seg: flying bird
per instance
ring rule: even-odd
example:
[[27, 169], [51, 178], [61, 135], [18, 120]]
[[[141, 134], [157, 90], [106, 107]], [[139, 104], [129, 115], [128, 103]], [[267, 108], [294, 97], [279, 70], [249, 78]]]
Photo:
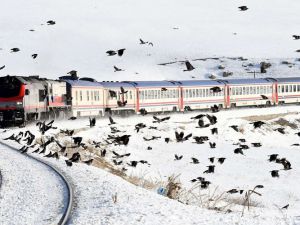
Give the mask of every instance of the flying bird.
[[11, 52], [19, 52], [21, 50], [18, 48], [13, 48], [12, 47]]
[[119, 68], [115, 66], [114, 67], [114, 72], [118, 72], [123, 71], [125, 70]]
[[37, 58], [38, 54], [33, 54], [31, 55], [33, 59]]
[[50, 21], [47, 21], [47, 25], [55, 25], [56, 23], [56, 22], [52, 20], [48, 20]]
[[248, 7], [246, 6], [242, 6], [238, 7], [240, 9], [240, 11], [244, 11], [248, 10]]
[[5, 67], [5, 66], [4, 64], [1, 68], [0, 66], [0, 70], [4, 69]]
[[182, 71], [191, 71], [195, 69], [192, 64], [188, 61], [185, 61], [186, 69]]

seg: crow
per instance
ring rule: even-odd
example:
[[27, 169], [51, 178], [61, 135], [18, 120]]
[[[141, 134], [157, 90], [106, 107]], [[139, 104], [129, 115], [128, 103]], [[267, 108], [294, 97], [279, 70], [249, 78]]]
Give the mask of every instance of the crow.
[[239, 139], [240, 142], [245, 143], [246, 141], [246, 139]]
[[72, 162], [79, 162], [79, 161], [81, 157], [79, 153], [77, 152], [76, 154], [75, 152], [69, 160]]
[[[26, 153], [28, 151], [29, 147], [28, 146], [24, 146], [23, 150], [22, 148], [20, 149], [21, 153]], [[22, 149], [22, 150], [21, 151], [21, 149]]]
[[230, 127], [237, 132], [239, 132], [238, 126], [236, 125], [231, 125]]
[[117, 54], [116, 51], [112, 50], [109, 50], [105, 52], [109, 55], [107, 56], [112, 56]]
[[147, 150], [152, 150], [152, 148], [153, 147], [149, 146], [148, 145]]
[[192, 162], [191, 163], [195, 164], [199, 164], [199, 160], [196, 158], [192, 157], [191, 160], [192, 158]]
[[209, 120], [211, 125], [213, 125], [217, 123], [217, 117], [213, 115], [211, 116], [207, 114], [206, 116], [208, 120]]
[[177, 133], [179, 132], [175, 131], [175, 135], [177, 142], [182, 142], [188, 140], [191, 136], [192, 138], [192, 134], [191, 132], [188, 136], [187, 134], [184, 138], [184, 132]]
[[139, 41], [140, 39], [140, 44], [144, 45], [142, 44], [148, 44], [148, 42], [143, 41], [140, 37]]
[[185, 61], [186, 69], [182, 71], [191, 71], [195, 69], [192, 64], [188, 61]]
[[136, 167], [138, 163], [138, 161], [130, 161], [130, 165], [129, 163], [126, 164], [132, 167]]
[[214, 142], [209, 142], [210, 148], [216, 148], [216, 143]]
[[0, 67], [0, 71], [1, 70], [5, 68], [5, 65], [4, 65]]
[[151, 138], [147, 138], [143, 137], [144, 140], [147, 141], [155, 140], [161, 138], [160, 136], [152, 136]]
[[240, 154], [244, 155], [243, 150], [242, 152], [243, 148], [236, 148], [234, 151], [235, 154]]
[[137, 133], [142, 129], [146, 127], [146, 125], [142, 123], [139, 123], [135, 125], [135, 129], [137, 132]]
[[12, 47], [11, 52], [19, 52], [21, 50], [18, 48], [13, 48]]
[[117, 101], [117, 105], [120, 107], [122, 107], [126, 106], [127, 102], [127, 100], [123, 101]]
[[163, 87], [162, 86], [161, 91], [167, 91], [167, 88]]
[[278, 129], [274, 129], [274, 131], [277, 131], [282, 134], [285, 134], [285, 130], [284, 132], [285, 128], [276, 128]]
[[258, 188], [262, 189], [260, 188], [264, 188], [264, 186], [263, 185], [257, 185], [253, 188], [255, 189]]
[[76, 70], [72, 70], [67, 73], [68, 74], [74, 77], [77, 77], [77, 71]]
[[215, 163], [214, 162], [215, 157], [212, 157], [208, 158], [211, 163]]
[[189, 181], [191, 181], [193, 183], [195, 182], [199, 180], [196, 179], [193, 179]]
[[71, 163], [73, 162], [69, 160], [65, 160], [67, 166], [71, 167], [73, 163]]
[[55, 25], [56, 23], [56, 22], [52, 20], [48, 20], [50, 21], [47, 21], [47, 25]]
[[212, 135], [217, 134], [218, 134], [218, 128], [212, 128], [211, 131]]
[[71, 117], [67, 120], [76, 120], [78, 118], [74, 116]]
[[300, 35], [293, 35], [294, 40], [299, 40], [300, 39]]
[[263, 95], [261, 95], [261, 97], [263, 100], [267, 100], [269, 98], [267, 96]]
[[165, 138], [165, 142], [168, 143], [169, 143], [170, 139], [171, 138]]
[[119, 68], [115, 66], [113, 66], [114, 68], [114, 72], [118, 72], [123, 71], [125, 70]]
[[175, 159], [173, 160], [181, 160], [183, 157], [183, 155], [179, 156], [176, 154], [175, 155]]
[[284, 167], [284, 170], [289, 170], [293, 168], [291, 168], [291, 164], [288, 160], [284, 159], [286, 160], [282, 160], [282, 162], [281, 162]]
[[117, 98], [117, 93], [115, 91], [111, 90], [109, 90], [109, 94], [111, 98]]
[[210, 88], [210, 90], [214, 93], [216, 93], [221, 92], [221, 88], [217, 86], [215, 87]]
[[37, 58], [38, 54], [33, 54], [31, 55], [33, 59]]
[[82, 141], [82, 137], [74, 137], [72, 138], [74, 142], [74, 144], [75, 144], [79, 146], [80, 146], [80, 145]]
[[298, 133], [294, 133], [297, 134], [299, 136], [300, 136], [300, 132], [296, 132]]
[[110, 115], [109, 118], [110, 123], [107, 125], [112, 125], [116, 124], [116, 121], [115, 123], [113, 119]]
[[261, 143], [251, 143], [253, 147], [261, 147], [262, 146]]
[[226, 158], [218, 158], [218, 162], [221, 164], [223, 164]]
[[192, 117], [190, 118], [195, 120], [196, 119], [201, 119], [205, 116], [207, 115], [204, 114], [200, 114], [194, 117]]
[[125, 89], [121, 86], [120, 89], [121, 90], [120, 94], [125, 94], [129, 91], [125, 91]]
[[271, 172], [271, 176], [274, 177], [279, 177], [279, 170], [271, 170], [273, 171], [269, 171]]
[[254, 128], [254, 129], [259, 128], [266, 123], [261, 121], [257, 121], [249, 124], [253, 124]]
[[236, 189], [232, 189], [228, 191], [227, 192], [227, 193], [234, 194], [240, 192]]
[[100, 151], [101, 155], [100, 153], [101, 157], [105, 157], [106, 153], [106, 149]]
[[276, 161], [278, 154], [272, 154], [270, 155], [269, 156], [269, 161], [268, 159], [269, 162]]
[[91, 165], [93, 161], [93, 159], [89, 159], [91, 160], [84, 161], [82, 162], [88, 165]]
[[90, 118], [89, 116], [89, 125], [90, 127], [94, 127], [96, 124], [96, 118], [94, 117], [95, 118]]
[[140, 115], [144, 115], [143, 116], [148, 114], [148, 111], [147, 113], [146, 109], [143, 108], [138, 111], [142, 114]]
[[158, 128], [159, 127], [151, 126], [147, 129], [150, 129], [157, 130]]
[[249, 149], [249, 146], [247, 145], [240, 144], [240, 148], [245, 149]]
[[156, 120], [152, 122], [155, 123], [159, 123], [170, 119], [170, 116], [162, 118], [161, 119], [155, 116], [153, 116], [153, 119]]
[[288, 209], [289, 205], [289, 204], [286, 205], [281, 208], [282, 209]]
[[221, 111], [220, 110], [220, 108], [216, 105], [210, 107], [213, 114], [214, 113]]
[[212, 183], [209, 181], [201, 181], [201, 186], [199, 186], [203, 189], [209, 188], [207, 187]]
[[203, 172], [204, 173], [214, 173], [215, 165], [211, 165], [207, 166], [208, 168], [209, 169]]
[[64, 153], [66, 149], [66, 146], [62, 146], [56, 139], [55, 141], [57, 145], [60, 149], [60, 152]]
[[51, 158], [53, 154], [51, 151], [46, 155], [43, 157]]
[[146, 164], [151, 165], [145, 160], [140, 160], [139, 162], [143, 164]]
[[204, 124], [204, 123], [203, 119], [199, 119], [198, 122], [198, 127], [201, 128], [205, 128], [210, 126], [210, 124]]
[[125, 53], [123, 52], [127, 49], [124, 48], [122, 49], [117, 50], [118, 56], [120, 56], [120, 57]]
[[240, 9], [240, 11], [244, 11], [248, 10], [248, 7], [246, 6], [242, 6], [238, 7]]

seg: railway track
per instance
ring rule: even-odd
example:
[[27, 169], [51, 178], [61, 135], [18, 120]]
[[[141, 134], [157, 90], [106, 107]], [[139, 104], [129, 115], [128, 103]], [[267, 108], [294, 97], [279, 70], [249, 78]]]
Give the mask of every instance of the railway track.
[[[67, 194], [66, 204], [65, 204], [63, 212], [61, 217], [59, 220], [58, 225], [63, 225], [67, 224], [68, 220], [70, 219], [73, 205], [74, 192], [71, 184], [63, 172], [62, 172], [57, 168], [49, 163], [43, 160], [37, 158], [33, 156], [28, 154], [25, 154], [23, 155], [42, 164], [50, 169], [56, 173], [61, 179], [64, 182]], [[18, 149], [14, 148], [14, 147], [0, 140], [0, 145], [2, 145], [6, 147], [15, 151], [19, 152]], [[1, 171], [0, 172], [0, 190], [1, 188], [2, 180]]]

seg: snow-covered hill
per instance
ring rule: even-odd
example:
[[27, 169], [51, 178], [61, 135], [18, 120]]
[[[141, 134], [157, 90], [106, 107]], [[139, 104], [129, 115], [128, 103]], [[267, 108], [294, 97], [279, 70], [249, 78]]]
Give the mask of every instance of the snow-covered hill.
[[[252, 77], [242, 65], [253, 63], [253, 67], [248, 67], [248, 71], [256, 71], [261, 61], [270, 61], [273, 65], [264, 76], [300, 76], [300, 62], [297, 60], [300, 56], [295, 50], [300, 49], [300, 40], [293, 40], [292, 35], [300, 35], [300, 23], [299, 16], [300, 2], [296, 0], [243, 0], [211, 0], [167, 1], [155, 0], [149, 1], [129, 0], [125, 1], [119, 0], [110, 1], [106, 0], [13, 0], [2, 2], [0, 12], [0, 67], [6, 65], [4, 69], [0, 70], [0, 77], [8, 74], [27, 75], [37, 74], [51, 78], [56, 78], [61, 75], [65, 75], [70, 70], [77, 70], [80, 76], [89, 76], [101, 80], [189, 79], [193, 76], [197, 78], [207, 78], [210, 73], [215, 73], [220, 79], [223, 71], [216, 68], [221, 64], [225, 66], [225, 70], [234, 72], [233, 77]], [[180, 61], [189, 59], [197, 69], [190, 72], [183, 72], [184, 66], [181, 62], [163, 66], [157, 64], [176, 61]], [[114, 56], [108, 57], [105, 52], [110, 49], [114, 50], [126, 47], [123, 57]], [[194, 61], [191, 60], [209, 57], [222, 57], [218, 60]], [[139, 38], [153, 43], [153, 46], [139, 44]], [[239, 57], [250, 58], [246, 61], [235, 60], [227, 57]], [[114, 72], [114, 65], [126, 70], [122, 72]], [[247, 5], [249, 10], [241, 11], [237, 8], [242, 5]], [[10, 53], [10, 48], [20, 48], [20, 52]], [[48, 20], [54, 20], [56, 25], [46, 25]], [[35, 53], [39, 55], [35, 60], [30, 56]], [[289, 61], [292, 65], [282, 64], [282, 61]]]

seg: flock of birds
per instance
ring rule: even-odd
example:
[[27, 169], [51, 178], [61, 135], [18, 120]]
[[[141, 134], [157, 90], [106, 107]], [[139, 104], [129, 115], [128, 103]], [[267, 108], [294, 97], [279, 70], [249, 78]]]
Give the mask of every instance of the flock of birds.
[[[122, 49], [112, 50], [111, 49], [106, 51], [108, 57], [109, 56], [113, 56], [117, 55], [117, 56], [121, 57], [124, 55], [126, 48], [120, 48]], [[195, 69], [195, 68], [188, 59], [184, 63], [186, 68], [182, 71], [191, 71]], [[142, 45], [152, 46], [153, 48], [153, 42], [149, 41], [146, 41], [140, 38], [139, 40], [139, 44]], [[18, 47], [14, 47], [10, 49], [11, 54], [12, 53], [16, 53], [22, 50]], [[118, 67], [119, 66], [113, 65], [114, 71], [115, 72], [121, 72], [126, 70]], [[245, 11], [249, 10], [248, 6], [242, 5], [244, 6], [240, 6], [237, 8], [241, 11]], [[47, 25], [52, 26], [56, 24], [56, 21], [52, 20], [48, 20], [46, 23]], [[292, 35], [292, 36], [294, 40], [300, 40], [300, 35], [296, 34]], [[36, 59], [38, 57], [38, 53], [34, 53], [30, 56], [34, 59]], [[0, 65], [0, 70], [3, 70], [6, 66], [7, 65], [2, 65], [1, 67]], [[36, 31], [33, 29], [28, 30], [31, 32], [32, 32]], [[296, 50], [296, 52], [300, 52], [300, 50]], [[76, 72], [78, 71], [72, 70]], [[137, 72], [134, 73], [138, 74]], [[40, 24], [43, 25], [45, 24]], [[191, 77], [194, 78], [196, 77]]]
[[[122, 131], [117, 126], [118, 123], [109, 115], [109, 121], [110, 133], [101, 141], [95, 141], [84, 143], [82, 137], [75, 135], [75, 130], [63, 129], [59, 131], [58, 135], [63, 135], [67, 137], [71, 137], [71, 141], [70, 145], [63, 145], [55, 135], [47, 136], [46, 134], [51, 130], [57, 130], [58, 128], [53, 126], [54, 120], [47, 122], [37, 122], [36, 125], [40, 133], [41, 138], [36, 138], [36, 136], [28, 130], [26, 131], [21, 131], [6, 138], [3, 140], [11, 140], [23, 145], [19, 150], [23, 155], [32, 149], [31, 153], [42, 154], [48, 158], [54, 158], [59, 159], [61, 155], [68, 158], [65, 161], [66, 165], [70, 167], [75, 163], [82, 162], [88, 165], [92, 164], [95, 157], [105, 158], [122, 171], [127, 171], [127, 166], [134, 168], [140, 164], [151, 165], [148, 161], [143, 159], [139, 160], [127, 160], [131, 153], [120, 154], [116, 150], [108, 151], [109, 146], [118, 146], [122, 145], [127, 146], [132, 135], [124, 134], [127, 131]], [[191, 121], [198, 121], [197, 126], [193, 129], [201, 129], [211, 127], [211, 135], [218, 135], [218, 128], [214, 126], [218, 123], [216, 105], [211, 108], [212, 114], [204, 113], [191, 117]], [[214, 150], [217, 146], [215, 142], [210, 141], [210, 136], [195, 136], [191, 133], [188, 133], [175, 131], [175, 138], [169, 137], [164, 137], [164, 142], [167, 144], [171, 142], [179, 143], [188, 141], [193, 138], [195, 144], [203, 144], [208, 143], [210, 148]], [[135, 133], [140, 133], [142, 129], [159, 130], [158, 124], [167, 123], [171, 118], [170, 116], [162, 117], [154, 115], [151, 126], [144, 123], [138, 123], [134, 125], [134, 129]], [[254, 142], [248, 145], [245, 139], [239, 139], [239, 143], [232, 143], [238, 146], [233, 151], [234, 154], [238, 154], [246, 156], [244, 152], [252, 147], [257, 148], [263, 145], [258, 142]], [[209, 164], [203, 174], [213, 174], [218, 166], [226, 163], [226, 158], [213, 156], [208, 158]], [[282, 171], [292, 170], [291, 163], [285, 157], [281, 157], [275, 153], [268, 156], [267, 160], [271, 163], [281, 164], [283, 166]], [[207, 189], [212, 182], [201, 176], [189, 180], [193, 183], [198, 183], [202, 189]], [[94, 154], [93, 157], [86, 160], [82, 160], [82, 154], [86, 155], [85, 151], [89, 148], [94, 150], [98, 154]], [[254, 129], [261, 129], [266, 123], [262, 121], [256, 121], [251, 123]], [[143, 137], [143, 141], [149, 142], [161, 139], [161, 136], [154, 136], [150, 137]], [[244, 190], [233, 188], [226, 192], [230, 194], [242, 194]], [[96, 118], [89, 118], [89, 128], [96, 127]], [[273, 170], [269, 172], [273, 178], [279, 178], [279, 170]], [[182, 155], [174, 154], [174, 162], [181, 160], [186, 156]], [[240, 132], [240, 128], [237, 124], [228, 126], [236, 132]], [[199, 164], [200, 160], [195, 157], [191, 157], [190, 164]], [[273, 130], [285, 135], [284, 128], [278, 128]], [[71, 155], [68, 152], [70, 149], [75, 152]], [[148, 146], [146, 150], [152, 150], [152, 146]], [[76, 120], [76, 117], [70, 117], [69, 120]], [[262, 189], [264, 185], [256, 185]], [[56, 146], [56, 148], [53, 147], [49, 148], [51, 144]], [[294, 134], [300, 136], [300, 131]], [[110, 152], [110, 156], [106, 154]], [[106, 158], [111, 157], [111, 159]]]

